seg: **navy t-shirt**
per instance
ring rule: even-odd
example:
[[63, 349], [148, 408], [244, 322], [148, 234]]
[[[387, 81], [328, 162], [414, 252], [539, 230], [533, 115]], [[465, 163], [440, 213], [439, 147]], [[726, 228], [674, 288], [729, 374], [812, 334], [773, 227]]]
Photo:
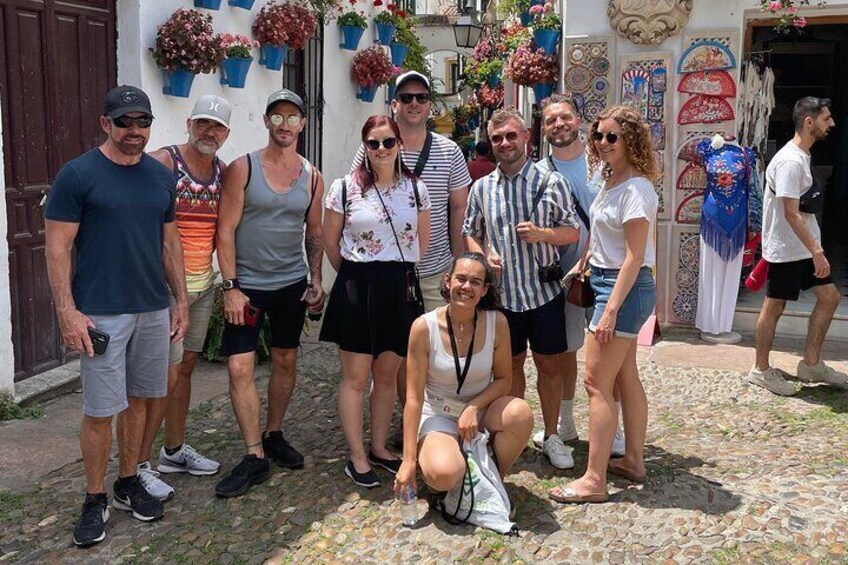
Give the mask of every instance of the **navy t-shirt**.
[[72, 292], [78, 310], [86, 314], [112, 315], [155, 311], [168, 307], [169, 301], [162, 255], [165, 223], [175, 220], [175, 186], [173, 174], [168, 168], [144, 153], [139, 163], [130, 166], [118, 165], [96, 148], [64, 164], [54, 181], [47, 200], [45, 217], [50, 220], [79, 223], [79, 230], [75, 240], [76, 259], [73, 269]]

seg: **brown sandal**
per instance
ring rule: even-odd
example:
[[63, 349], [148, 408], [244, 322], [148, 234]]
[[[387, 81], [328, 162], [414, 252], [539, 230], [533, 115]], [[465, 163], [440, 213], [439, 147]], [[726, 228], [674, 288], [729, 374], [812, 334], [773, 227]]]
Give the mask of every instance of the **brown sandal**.
[[647, 478], [646, 474], [639, 475], [622, 466], [616, 465], [611, 461], [608, 466], [608, 473], [624, 478], [633, 482], [641, 484], [646, 482]]

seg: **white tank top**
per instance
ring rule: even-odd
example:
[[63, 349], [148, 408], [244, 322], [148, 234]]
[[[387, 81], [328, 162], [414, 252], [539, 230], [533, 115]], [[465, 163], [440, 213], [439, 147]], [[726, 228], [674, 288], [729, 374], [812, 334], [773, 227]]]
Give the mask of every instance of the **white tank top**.
[[[473, 354], [469, 370], [460, 393], [456, 392], [458, 384], [453, 354], [444, 348], [440, 333], [436, 310], [423, 314], [428, 326], [430, 347], [428, 371], [426, 376], [424, 400], [422, 414], [433, 414], [432, 405], [443, 399], [457, 400], [466, 403], [480, 394], [493, 380], [493, 359], [496, 311], [481, 311], [478, 317], [478, 323], [482, 321], [485, 325], [485, 337], [483, 349]], [[460, 368], [464, 367], [465, 357], [459, 358]]]

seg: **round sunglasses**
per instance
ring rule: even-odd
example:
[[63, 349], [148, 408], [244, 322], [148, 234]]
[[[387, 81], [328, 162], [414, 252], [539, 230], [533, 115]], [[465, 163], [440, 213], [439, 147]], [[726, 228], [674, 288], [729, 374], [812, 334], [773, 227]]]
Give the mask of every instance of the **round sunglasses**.
[[619, 134], [611, 132], [603, 133], [605, 132], [596, 131], [592, 133], [592, 139], [596, 142], [601, 142], [605, 138], [610, 145], [615, 144], [619, 138]]
[[285, 116], [276, 113], [269, 116], [269, 120], [273, 126], [280, 126], [285, 122], [291, 127], [295, 127], [300, 124], [302, 118], [298, 115], [292, 114]]
[[395, 137], [389, 137], [382, 140], [369, 139], [365, 141], [366, 146], [373, 151], [377, 151], [381, 146], [386, 149], [391, 149], [395, 147], [397, 140]]

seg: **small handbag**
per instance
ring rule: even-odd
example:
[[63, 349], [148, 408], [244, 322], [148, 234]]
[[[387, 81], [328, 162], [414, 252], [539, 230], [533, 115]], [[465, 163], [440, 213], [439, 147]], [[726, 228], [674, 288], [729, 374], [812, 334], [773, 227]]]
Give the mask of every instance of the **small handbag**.
[[591, 287], [588, 277], [585, 271], [577, 275], [571, 280], [571, 284], [566, 297], [568, 302], [578, 307], [587, 308], [594, 306], [594, 292]]

